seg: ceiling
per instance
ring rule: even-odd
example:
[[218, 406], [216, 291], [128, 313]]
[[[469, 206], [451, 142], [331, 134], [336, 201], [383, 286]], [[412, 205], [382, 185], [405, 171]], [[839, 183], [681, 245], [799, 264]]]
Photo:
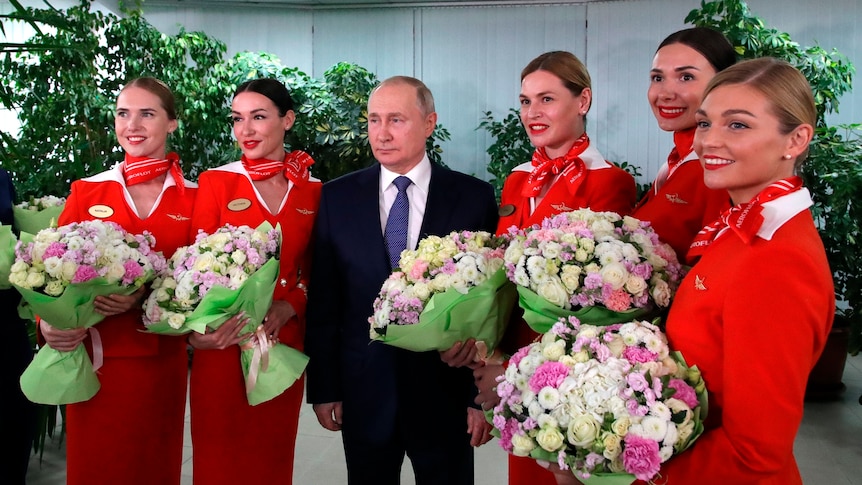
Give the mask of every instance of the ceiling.
[[199, 6], [217, 4], [225, 4], [278, 7], [319, 9], [338, 8], [370, 8], [393, 7], [442, 6], [457, 6], [529, 5], [580, 4], [602, 0], [474, 0], [470, 1], [460, 0], [205, 0], [151, 0], [146, 3], [153, 5], [169, 5], [173, 6], [194, 5]]

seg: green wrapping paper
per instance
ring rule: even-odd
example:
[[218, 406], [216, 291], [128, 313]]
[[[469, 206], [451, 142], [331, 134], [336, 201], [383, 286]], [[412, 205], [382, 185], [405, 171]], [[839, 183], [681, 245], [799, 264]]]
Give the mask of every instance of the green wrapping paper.
[[449, 349], [457, 342], [463, 342], [471, 337], [486, 343], [489, 355], [499, 343], [505, 331], [517, 297], [514, 285], [507, 279], [505, 271], [501, 269], [484, 283], [472, 288], [465, 295], [452, 287], [444, 292], [433, 295], [420, 315], [418, 323], [413, 325], [388, 325], [385, 329], [385, 334], [374, 339], [396, 347], [418, 352]]
[[[262, 323], [271, 305], [279, 268], [279, 260], [272, 258], [245, 281], [240, 289], [232, 290], [216, 286], [209, 291], [189, 318], [196, 326], [205, 321], [204, 326], [216, 329], [232, 316], [244, 311], [250, 322], [241, 330], [253, 334]], [[249, 404], [254, 405], [265, 402], [278, 396], [295, 383], [307, 367], [308, 357], [301, 352], [281, 343], [268, 348], [268, 365], [264, 366], [259, 362], [255, 382], [249, 386], [248, 378], [252, 370], [253, 357], [259, 346], [241, 350], [241, 362], [244, 376], [247, 380], [247, 397]]]
[[584, 307], [576, 311], [563, 309], [549, 302], [528, 288], [518, 286], [519, 303], [524, 312], [523, 318], [536, 333], [543, 334], [549, 331], [559, 318], [566, 318], [570, 316], [574, 316], [579, 319], [581, 323], [597, 326], [603, 326], [635, 320], [642, 320], [652, 311], [647, 308], [637, 308], [624, 312], [616, 312], [600, 306]]
[[13, 215], [15, 227], [21, 232], [25, 232], [35, 234], [41, 230], [50, 227], [56, 227], [58, 219], [64, 208], [64, 204], [57, 206], [51, 207], [38, 211], [25, 209], [13, 206]]
[[15, 247], [17, 243], [17, 239], [12, 231], [12, 227], [7, 225], [0, 225], [0, 290], [12, 288], [9, 282], [10, 269], [15, 260]]
[[[70, 352], [60, 352], [48, 346], [42, 347], [21, 376], [20, 381], [22, 391], [29, 400], [37, 403], [58, 405], [85, 401], [93, 397], [100, 388], [100, 384], [94, 371], [92, 363], [83, 345], [79, 345], [76, 349]], [[96, 312], [93, 306], [93, 301], [97, 296], [115, 294], [129, 295], [138, 288], [106, 283], [105, 278], [97, 278], [86, 282], [69, 285], [59, 297], [53, 297], [28, 289], [14, 286], [21, 294], [27, 305], [21, 308], [28, 318], [38, 316], [58, 329], [88, 328], [103, 320], [104, 316]]]
[[[216, 329], [233, 316], [243, 311], [250, 322], [242, 328], [241, 333], [255, 334], [270, 308], [279, 271], [279, 259], [271, 258], [245, 280], [240, 288], [232, 289], [221, 286], [213, 286], [204, 296], [186, 319], [182, 327], [178, 329], [171, 327], [166, 320], [147, 325], [147, 332], [171, 335], [183, 335], [193, 331], [203, 334], [209, 328]], [[256, 335], [258, 345], [242, 345], [240, 362], [246, 383], [246, 393], [249, 404], [255, 405], [275, 398], [295, 383], [304, 371], [309, 359], [305, 354], [282, 343], [260, 343], [266, 341], [265, 335]], [[274, 229], [267, 221], [255, 229], [262, 232]], [[275, 229], [282, 230], [278, 224]]]
[[635, 481], [636, 479], [635, 475], [624, 473], [598, 473], [594, 474], [591, 474], [589, 478], [582, 478], [576, 475], [577, 478], [585, 485], [629, 485]]

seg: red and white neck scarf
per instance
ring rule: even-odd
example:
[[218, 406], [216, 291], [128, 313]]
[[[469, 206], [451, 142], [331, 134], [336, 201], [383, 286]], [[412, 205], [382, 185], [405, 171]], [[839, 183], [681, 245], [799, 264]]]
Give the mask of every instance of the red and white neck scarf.
[[540, 195], [545, 185], [557, 175], [562, 173], [564, 180], [572, 189], [576, 188], [578, 182], [586, 171], [586, 166], [579, 156], [589, 147], [589, 138], [586, 133], [577, 139], [569, 150], [564, 156], [553, 159], [549, 158], [544, 147], [536, 148], [532, 158], [532, 164], [534, 168], [529, 175], [521, 194], [526, 197], [536, 197]]
[[255, 181], [268, 179], [281, 172], [289, 180], [295, 184], [299, 184], [308, 180], [310, 176], [308, 168], [315, 163], [312, 157], [304, 151], [296, 150], [285, 154], [285, 158], [281, 161], [277, 161], [266, 159], [249, 159], [243, 155], [241, 161], [250, 178]]
[[706, 249], [723, 230], [727, 228], [735, 232], [747, 245], [751, 242], [763, 223], [764, 219], [761, 213], [763, 209], [762, 203], [773, 200], [797, 191], [802, 188], [802, 179], [797, 176], [779, 180], [769, 185], [750, 201], [744, 204], [738, 204], [725, 211], [718, 220], [703, 228], [696, 236], [687, 254], [688, 258], [702, 255]]
[[137, 157], [126, 154], [123, 166], [123, 174], [126, 186], [131, 186], [152, 180], [170, 170], [179, 192], [184, 193], [184, 180], [179, 157], [175, 152], [167, 153], [166, 159], [156, 159], [149, 157]]
[[662, 185], [672, 176], [675, 171], [692, 151], [693, 147], [693, 141], [696, 128], [691, 128], [685, 130], [674, 132], [673, 136], [674, 142], [674, 146], [667, 158], [667, 167], [662, 167], [657, 176], [654, 185], [654, 192], [657, 194]]

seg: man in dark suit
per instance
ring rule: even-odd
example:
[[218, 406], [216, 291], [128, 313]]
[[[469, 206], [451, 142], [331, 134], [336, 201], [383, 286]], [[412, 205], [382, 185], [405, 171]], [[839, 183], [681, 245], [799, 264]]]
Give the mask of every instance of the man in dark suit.
[[[324, 184], [316, 226], [314, 256], [310, 283], [305, 350], [311, 359], [308, 366], [307, 395], [322, 426], [333, 431], [342, 430], [349, 484], [399, 484], [401, 466], [406, 453], [412, 463], [417, 485], [473, 484], [473, 454], [467, 429], [468, 410], [474, 391], [471, 370], [446, 366], [437, 352], [413, 352], [370, 341], [368, 318], [383, 281], [390, 275], [399, 250], [386, 249], [392, 238], [386, 230], [391, 212], [406, 189], [408, 205], [406, 248], [415, 248], [418, 240], [429, 235], [444, 235], [457, 230], [495, 231], [498, 210], [490, 184], [431, 163], [425, 152], [426, 141], [434, 129], [437, 118], [430, 90], [418, 79], [399, 76], [385, 80], [373, 90], [368, 103], [368, 137], [378, 164]], [[410, 179], [405, 190], [396, 180], [401, 175]]]

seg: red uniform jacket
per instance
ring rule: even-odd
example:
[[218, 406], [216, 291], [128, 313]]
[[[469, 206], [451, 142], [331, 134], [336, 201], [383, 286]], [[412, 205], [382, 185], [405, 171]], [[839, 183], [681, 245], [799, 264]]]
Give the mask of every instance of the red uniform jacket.
[[[721, 214], [730, 207], [730, 198], [725, 190], [711, 190], [704, 184], [703, 169], [695, 153], [691, 152], [656, 190], [656, 181], [633, 211], [632, 216], [641, 220], [649, 221], [661, 240], [669, 244], [675, 251], [680, 262], [691, 265], [693, 261], [686, 259], [686, 254], [696, 234], [705, 226], [718, 219]], [[667, 172], [667, 162], [662, 169]]]
[[684, 279], [671, 307], [667, 324], [667, 332], [672, 349], [681, 351], [688, 364], [699, 366], [709, 394], [709, 413], [704, 434], [689, 449], [665, 463], [661, 470], [661, 481], [670, 485], [685, 484], [776, 484], [789, 485], [802, 483], [793, 454], [794, 439], [803, 416], [803, 403], [808, 375], [824, 347], [832, 322], [835, 306], [832, 278], [823, 247], [809, 211], [810, 197], [805, 189], [764, 204], [765, 223], [751, 244], [746, 244], [731, 230], [719, 235]]
[[[101, 388], [91, 400], [67, 406], [67, 484], [180, 484], [188, 360], [184, 338], [143, 333], [140, 309], [107, 318], [95, 326], [101, 338], [105, 364], [98, 372]], [[109, 213], [101, 219], [115, 222], [131, 233], [151, 232], [156, 240], [155, 248], [169, 258], [178, 247], [187, 244], [197, 184], [186, 180], [184, 195], [180, 194], [170, 174], [150, 214], [143, 218], [139, 216], [125, 187], [120, 166], [94, 176], [74, 182], [63, 212], [57, 222], [61, 225], [98, 218], [94, 214]], [[92, 356], [90, 338], [84, 341]]]
[[[194, 350], [190, 391], [193, 452], [194, 483], [204, 485], [246, 483], [291, 483], [295, 442], [304, 381], [300, 379], [280, 396], [255, 406], [248, 405], [240, 363], [240, 351], [237, 345], [223, 350]], [[211, 232], [224, 224], [257, 226], [264, 221], [280, 225], [283, 233], [279, 275], [273, 299], [288, 301], [298, 313], [278, 334], [282, 343], [301, 350], [304, 338], [306, 297], [304, 288], [309, 274], [310, 259], [309, 244], [318, 207], [322, 183], [313, 177], [301, 184], [290, 184], [286, 198], [277, 215], [269, 212], [240, 161], [201, 173], [199, 195], [193, 218], [193, 229]]]
[[[622, 169], [606, 161], [599, 151], [590, 145], [581, 156], [588, 169], [576, 193], [571, 194], [566, 183], [554, 183], [531, 214], [532, 199], [521, 195], [522, 189], [532, 168], [529, 162], [516, 167], [506, 180], [501, 197], [501, 214], [497, 234], [505, 233], [509, 227], [523, 228], [540, 223], [545, 218], [561, 213], [583, 208], [588, 208], [595, 211], [610, 211], [625, 215], [629, 214], [636, 200], [636, 185], [633, 177]], [[555, 485], [556, 481], [551, 473], [537, 464], [533, 459], [516, 457], [509, 455], [509, 485]], [[538, 335], [522, 320], [518, 311], [509, 326], [500, 347], [504, 352], [513, 353], [519, 348], [530, 344]]]

